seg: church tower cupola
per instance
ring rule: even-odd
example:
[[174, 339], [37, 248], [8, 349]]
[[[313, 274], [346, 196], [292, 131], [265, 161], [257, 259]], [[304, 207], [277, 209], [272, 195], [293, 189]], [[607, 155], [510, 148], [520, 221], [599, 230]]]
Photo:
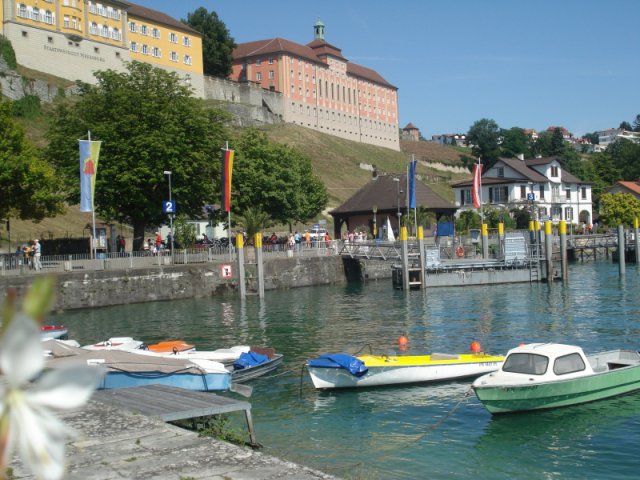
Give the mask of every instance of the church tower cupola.
[[318, 19], [314, 26], [314, 39], [317, 40], [324, 40], [325, 38], [324, 30], [325, 26], [320, 19]]

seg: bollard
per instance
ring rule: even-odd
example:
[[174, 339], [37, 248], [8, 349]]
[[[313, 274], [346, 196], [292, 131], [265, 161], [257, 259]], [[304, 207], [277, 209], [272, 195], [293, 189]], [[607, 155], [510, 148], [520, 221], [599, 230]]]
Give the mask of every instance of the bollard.
[[408, 254], [408, 236], [407, 227], [403, 226], [400, 230], [399, 239], [401, 243], [402, 272], [402, 277], [403, 291], [408, 292], [410, 288], [409, 281]]
[[482, 243], [483, 255], [483, 259], [487, 259], [489, 255], [488, 234], [488, 224], [483, 223], [481, 226]]
[[551, 283], [553, 280], [553, 264], [552, 257], [553, 251], [552, 222], [548, 220], [544, 223], [545, 245], [545, 255], [547, 266], [547, 282]]
[[245, 274], [244, 265], [244, 238], [242, 234], [237, 234], [236, 239], [237, 259], [238, 265], [239, 291], [241, 300], [245, 300], [246, 296]]
[[619, 225], [617, 230], [618, 236], [617, 240], [618, 242], [619, 271], [620, 276], [625, 276], [625, 238], [624, 227], [623, 225]]
[[532, 244], [536, 243], [535, 226], [535, 222], [532, 220], [529, 221], [529, 225], [530, 243]]
[[562, 280], [565, 281], [568, 279], [568, 261], [567, 248], [566, 221], [562, 219], [559, 224], [560, 244], [561, 264]]
[[421, 268], [420, 273], [421, 289], [426, 289], [426, 255], [424, 241], [424, 234], [422, 226], [418, 226], [417, 237], [420, 255], [420, 264]]
[[258, 290], [259, 298], [264, 298], [264, 265], [263, 261], [262, 240], [262, 234], [263, 233], [259, 232], [254, 235], [254, 245], [255, 255], [257, 266], [258, 286]]

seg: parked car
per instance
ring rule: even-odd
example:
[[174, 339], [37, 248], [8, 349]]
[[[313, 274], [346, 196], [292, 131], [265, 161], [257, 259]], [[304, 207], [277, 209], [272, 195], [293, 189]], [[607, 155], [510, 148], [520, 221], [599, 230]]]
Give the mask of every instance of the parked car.
[[314, 229], [316, 228], [310, 228], [309, 231], [310, 235], [310, 239], [315, 242], [318, 238], [318, 237], [322, 240], [324, 240], [327, 233], [327, 230], [324, 228], [320, 228]]

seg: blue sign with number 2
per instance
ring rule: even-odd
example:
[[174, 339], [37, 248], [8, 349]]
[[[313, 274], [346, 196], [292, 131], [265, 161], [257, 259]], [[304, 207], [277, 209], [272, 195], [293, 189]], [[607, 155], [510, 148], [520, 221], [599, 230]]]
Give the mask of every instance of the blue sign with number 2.
[[174, 214], [176, 210], [175, 208], [176, 206], [174, 199], [169, 201], [163, 201], [163, 213], [170, 214]]

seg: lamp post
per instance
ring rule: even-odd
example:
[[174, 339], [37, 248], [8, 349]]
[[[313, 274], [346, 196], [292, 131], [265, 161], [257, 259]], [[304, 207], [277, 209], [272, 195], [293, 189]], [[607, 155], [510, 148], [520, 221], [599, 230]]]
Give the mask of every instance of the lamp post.
[[373, 213], [373, 236], [375, 240], [377, 237], [377, 226], [376, 221], [377, 205], [373, 205], [372, 209]]
[[[172, 220], [174, 215], [171, 213], [169, 214], [170, 224], [170, 249], [171, 261], [173, 264], [173, 251], [174, 237]], [[172, 202], [172, 198], [171, 179], [172, 172], [167, 170], [166, 169], [163, 173], [168, 176], [169, 192], [169, 201]]]

